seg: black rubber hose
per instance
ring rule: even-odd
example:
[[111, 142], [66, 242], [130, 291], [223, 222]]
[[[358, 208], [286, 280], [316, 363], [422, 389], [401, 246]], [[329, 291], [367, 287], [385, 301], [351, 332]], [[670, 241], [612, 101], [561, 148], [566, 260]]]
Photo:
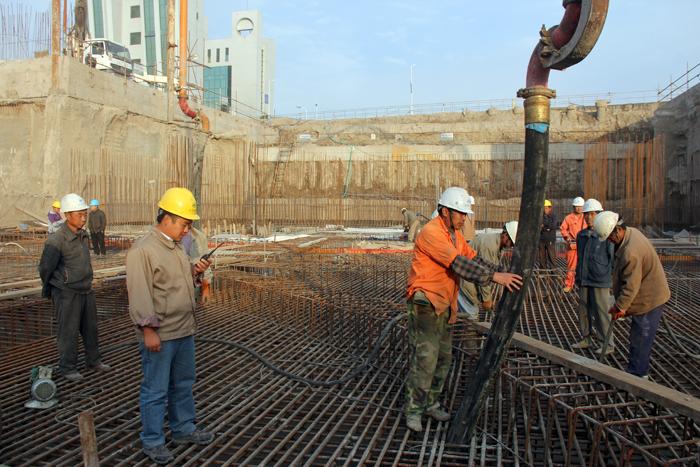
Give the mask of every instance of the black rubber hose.
[[[377, 343], [367, 359], [349, 375], [339, 379], [330, 381], [319, 381], [306, 378], [287, 372], [276, 367], [255, 351], [241, 344], [229, 340], [195, 337], [195, 342], [203, 342], [221, 344], [235, 347], [250, 354], [261, 362], [273, 371], [288, 378], [315, 386], [330, 387], [350, 381], [367, 367], [376, 356], [382, 344], [393, 326], [399, 321], [407, 317], [407, 313], [402, 313], [391, 320], [384, 329]], [[129, 341], [106, 348], [102, 350], [103, 354], [131, 345], [139, 343], [136, 341]]]

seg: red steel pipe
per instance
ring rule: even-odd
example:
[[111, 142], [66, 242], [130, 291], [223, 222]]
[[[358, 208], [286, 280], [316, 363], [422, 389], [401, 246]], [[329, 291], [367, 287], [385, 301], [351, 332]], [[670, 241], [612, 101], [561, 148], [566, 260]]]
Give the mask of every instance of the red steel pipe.
[[[564, 16], [561, 22], [552, 33], [551, 37], [553, 46], [557, 49], [559, 49], [568, 43], [574, 35], [580, 18], [581, 10], [581, 2], [574, 2], [567, 5]], [[526, 79], [526, 88], [537, 86], [548, 87], [548, 80], [550, 69], [543, 66], [541, 58], [541, 54], [544, 47], [544, 43], [540, 41], [533, 52], [529, 61]]]

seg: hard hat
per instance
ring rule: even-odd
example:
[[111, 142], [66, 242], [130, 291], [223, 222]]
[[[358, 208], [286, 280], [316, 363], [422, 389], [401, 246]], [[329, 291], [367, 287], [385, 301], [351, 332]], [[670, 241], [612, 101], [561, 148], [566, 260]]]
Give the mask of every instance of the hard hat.
[[548, 200], [545, 200], [544, 205], [546, 207], [552, 207], [552, 203]]
[[189, 190], [182, 188], [171, 188], [164, 193], [158, 204], [158, 207], [169, 213], [176, 215], [189, 220], [197, 220], [201, 218], [197, 214], [197, 204], [193, 195]]
[[94, 199], [90, 202], [89, 206], [99, 206], [98, 200]]
[[439, 216], [438, 211], [436, 208], [432, 214], [431, 219], [434, 219]]
[[475, 205], [475, 201], [474, 197], [470, 195], [469, 198], [470, 205], [473, 206]]
[[401, 209], [401, 211], [402, 213], [406, 211], [407, 210], [405, 207]]
[[609, 236], [618, 224], [619, 216], [618, 214], [610, 211], [604, 211], [595, 216], [594, 224], [594, 231], [598, 236], [598, 240], [602, 242], [606, 241]]
[[63, 197], [60, 203], [61, 207], [61, 212], [65, 213], [86, 210], [89, 208], [82, 197], [74, 193], [72, 193]]
[[55, 201], [52, 205], [52, 207], [59, 208], [60, 210], [61, 204], [59, 201]]
[[584, 206], [584, 199], [581, 197], [576, 197], [573, 201], [572, 205], [576, 207], [583, 206]]
[[473, 214], [469, 200], [469, 194], [465, 189], [458, 187], [450, 187], [445, 190], [440, 198], [438, 205], [446, 207], [464, 214]]
[[518, 228], [518, 222], [516, 221], [511, 221], [505, 224], [505, 229], [509, 236], [514, 245], [516, 241], [517, 232]]
[[603, 209], [601, 203], [595, 199], [592, 198], [587, 200], [583, 206], [583, 208], [582, 212], [596, 212], [603, 211]]

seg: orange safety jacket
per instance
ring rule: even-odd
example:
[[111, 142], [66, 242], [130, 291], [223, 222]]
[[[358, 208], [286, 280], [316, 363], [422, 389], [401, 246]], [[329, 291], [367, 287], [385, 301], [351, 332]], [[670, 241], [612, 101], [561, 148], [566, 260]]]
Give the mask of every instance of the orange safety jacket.
[[407, 299], [411, 299], [416, 291], [423, 291], [435, 309], [436, 314], [439, 315], [449, 307], [451, 311], [449, 323], [455, 323], [457, 315], [457, 300], [459, 292], [460, 277], [449, 267], [458, 255], [473, 259], [478, 253], [468, 245], [460, 232], [456, 230], [456, 247], [453, 241], [450, 232], [439, 215], [423, 227], [416, 239], [408, 282]]

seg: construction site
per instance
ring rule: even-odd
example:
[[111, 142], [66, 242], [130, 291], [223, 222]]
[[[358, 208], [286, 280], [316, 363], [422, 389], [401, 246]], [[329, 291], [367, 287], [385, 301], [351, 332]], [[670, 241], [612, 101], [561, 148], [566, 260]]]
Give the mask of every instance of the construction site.
[[[0, 75], [0, 465], [12, 467], [55, 466], [154, 466], [142, 452], [139, 392], [143, 375], [126, 286], [126, 254], [155, 224], [160, 196], [172, 187], [188, 188], [197, 200], [198, 223], [213, 253], [211, 303], [196, 307], [196, 425], [214, 434], [211, 445], [168, 445], [178, 466], [641, 466], [700, 465], [700, 122], [700, 64], [655, 96], [586, 96], [579, 102], [558, 98], [546, 85], [529, 83], [517, 99], [412, 115], [355, 115], [324, 120], [247, 115], [244, 109], [213, 109], [202, 104], [202, 92], [188, 82], [188, 58], [170, 47], [168, 80], [144, 82], [91, 66], [83, 61], [79, 16], [56, 0], [51, 14], [28, 19], [45, 25], [45, 37], [33, 37], [33, 49], [23, 56], [3, 45]], [[463, 187], [474, 199], [472, 222], [477, 232], [500, 232], [506, 222], [520, 220], [519, 240], [500, 263], [525, 277], [519, 294], [496, 287], [493, 310], [480, 309], [476, 325], [459, 316], [452, 332], [452, 363], [439, 402], [453, 417], [472, 391], [478, 368], [489, 369], [470, 436], [454, 439], [455, 422], [425, 419], [422, 433], [406, 429], [404, 402], [411, 352], [407, 322], [407, 288], [414, 244], [406, 241], [402, 208], [422, 214], [425, 227], [447, 187]], [[580, 340], [578, 287], [562, 293], [567, 272], [565, 241], [556, 237], [556, 270], [539, 268], [535, 253], [545, 197], [562, 220], [576, 197], [595, 198], [649, 238], [661, 260], [671, 293], [652, 349], [648, 381], [628, 373], [631, 320], [617, 320], [608, 355], [571, 347]], [[68, 192], [96, 200], [107, 216], [106, 255], [92, 256], [100, 349], [110, 373], [85, 372], [85, 379], [73, 383], [54, 372], [50, 408], [26, 407], [37, 396], [30, 379], [33, 368], [58, 366], [56, 313], [51, 300], [42, 297], [38, 266], [48, 235], [47, 211]], [[537, 45], [545, 67], [558, 70], [577, 64], [590, 52], [605, 21], [606, 0], [563, 2], [579, 6], [572, 35]], [[546, 120], [533, 120], [533, 99], [546, 100]], [[551, 61], [541, 48], [557, 47], [564, 62]], [[542, 137], [541, 124], [548, 125], [546, 145], [531, 142]], [[466, 341], [477, 330], [476, 352]], [[527, 171], [541, 165], [537, 181]], [[510, 335], [500, 317], [511, 317]], [[79, 371], [85, 369], [81, 344]]]

